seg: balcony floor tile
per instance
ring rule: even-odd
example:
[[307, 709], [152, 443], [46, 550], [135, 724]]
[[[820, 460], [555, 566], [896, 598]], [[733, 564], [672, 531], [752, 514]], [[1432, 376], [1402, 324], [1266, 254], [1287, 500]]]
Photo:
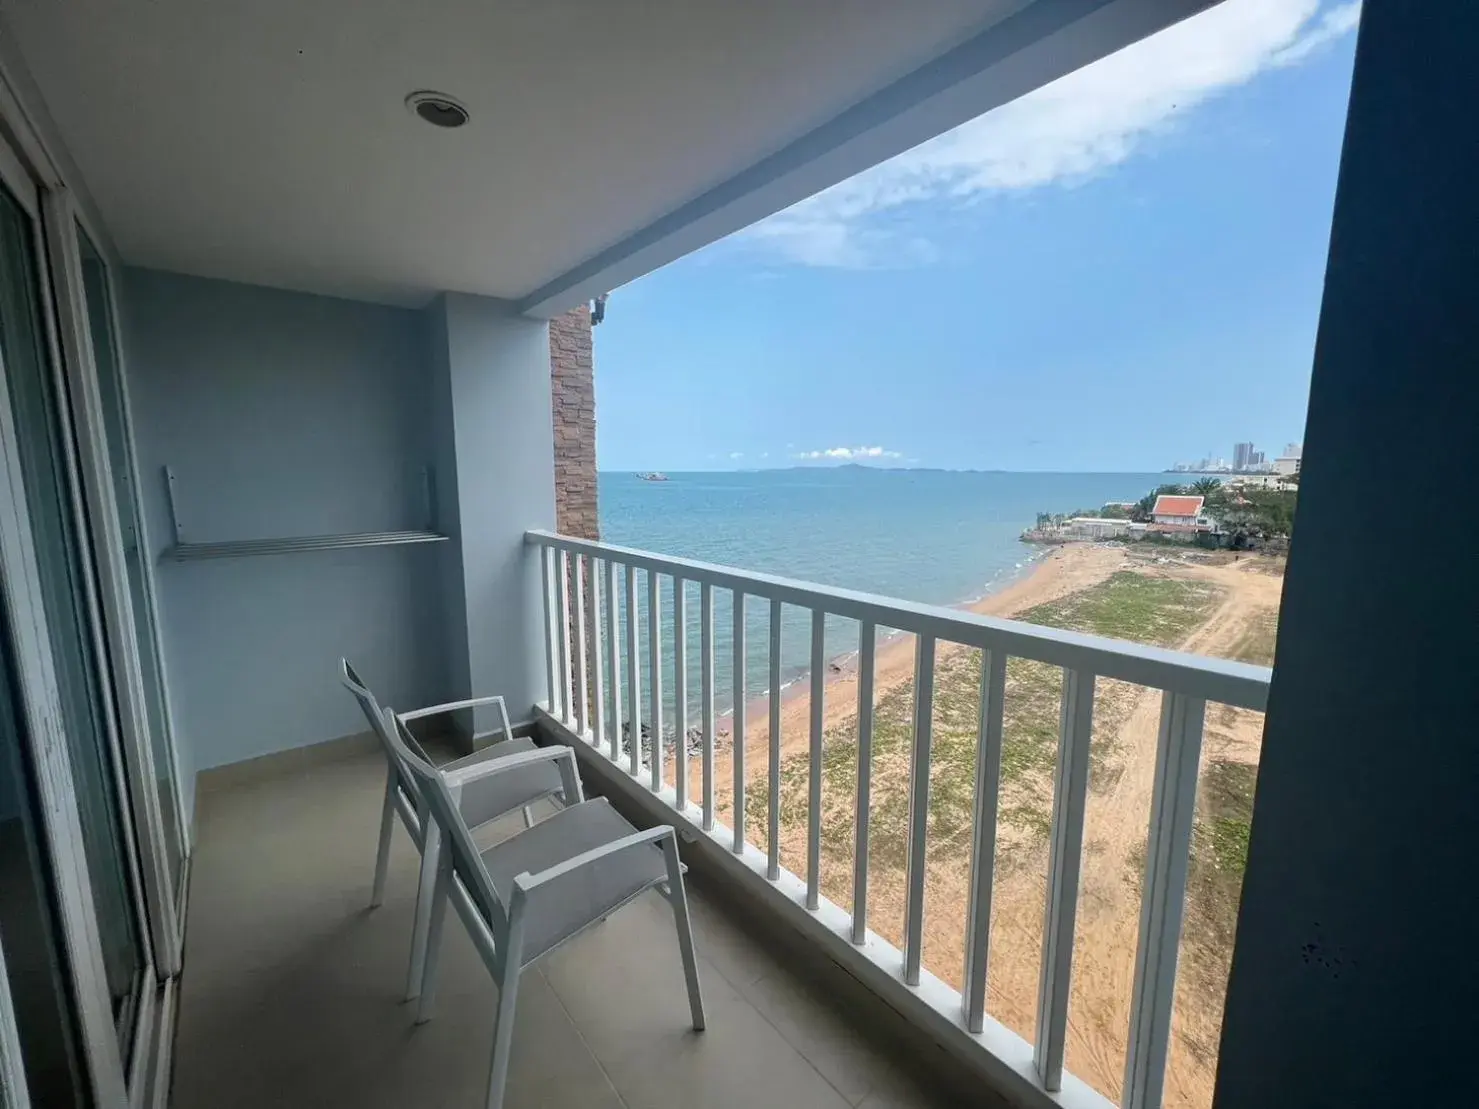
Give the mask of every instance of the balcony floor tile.
[[[282, 776], [201, 792], [177, 1036], [172, 1104], [178, 1109], [233, 1109], [238, 1106], [474, 1107], [483, 1105], [496, 991], [455, 916], [449, 918], [435, 1020], [416, 1027], [403, 993], [416, 881], [416, 855], [398, 828], [385, 905], [367, 910], [384, 771], [378, 754], [354, 754]], [[523, 979], [507, 1101], [508, 1108], [655, 1109], [683, 1106], [919, 1109], [945, 1103], [914, 1084], [810, 984], [799, 979], [702, 892], [689, 884], [709, 1026], [704, 1034], [691, 1031], [671, 911], [657, 894], [648, 894], [553, 953]], [[518, 830], [516, 817], [491, 831], [491, 838]]]

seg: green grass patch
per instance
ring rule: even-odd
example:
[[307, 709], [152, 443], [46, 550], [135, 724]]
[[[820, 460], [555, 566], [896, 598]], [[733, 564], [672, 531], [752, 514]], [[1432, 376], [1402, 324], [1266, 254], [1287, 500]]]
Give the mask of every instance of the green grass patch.
[[1220, 990], [1225, 984], [1247, 858], [1257, 767], [1245, 763], [1213, 759], [1206, 765], [1200, 785], [1199, 812], [1193, 838], [1188, 887], [1187, 940], [1198, 973], [1206, 976], [1208, 988]]
[[1210, 583], [1152, 577], [1121, 570], [1099, 585], [1031, 609], [1019, 618], [1027, 622], [1143, 643], [1170, 647], [1180, 642], [1204, 620], [1221, 591]]

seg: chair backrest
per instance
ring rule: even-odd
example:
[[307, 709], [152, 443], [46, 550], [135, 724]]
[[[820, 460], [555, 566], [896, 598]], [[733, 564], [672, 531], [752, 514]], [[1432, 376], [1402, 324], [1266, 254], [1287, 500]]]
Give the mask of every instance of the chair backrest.
[[[430, 818], [440, 826], [445, 850], [449, 849], [453, 868], [496, 938], [506, 936], [508, 925], [507, 907], [500, 900], [489, 878], [469, 829], [442, 775], [426, 758], [403, 721], [390, 710], [385, 711], [387, 730], [395, 757], [405, 771], [415, 779]], [[504, 941], [500, 938], [497, 946], [501, 952]]]
[[[349, 662], [341, 657], [341, 680], [355, 698], [381, 744], [384, 755], [396, 774], [401, 791], [406, 794], [408, 800], [419, 807], [421, 796], [416, 780], [409, 772], [395, 752], [393, 737], [393, 727], [388, 723], [384, 712], [378, 701]], [[424, 760], [426, 756], [413, 736], [409, 742]]]

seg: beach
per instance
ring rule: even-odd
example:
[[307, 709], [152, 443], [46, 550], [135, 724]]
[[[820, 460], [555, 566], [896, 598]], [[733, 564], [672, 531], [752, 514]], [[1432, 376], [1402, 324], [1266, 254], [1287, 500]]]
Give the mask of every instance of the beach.
[[[1272, 663], [1283, 569], [1281, 558], [1158, 544], [1073, 543], [1043, 551], [1018, 539], [1042, 506], [1092, 505], [1135, 498], [1161, 476], [832, 471], [683, 476], [657, 487], [635, 481], [611, 485], [612, 541], [927, 604], [979, 596], [955, 609], [1260, 665]], [[1066, 1068], [1113, 1101], [1121, 1097], [1162, 697], [1160, 691], [1102, 678], [1095, 681], [1091, 762], [1069, 1012]], [[1262, 714], [1207, 705], [1164, 1105], [1201, 1109], [1209, 1106], [1262, 737]], [[1060, 667], [1012, 657], [1007, 662], [986, 1004], [990, 1017], [1030, 1042], [1034, 1037], [1063, 676]], [[939, 641], [935, 657], [925, 867], [923, 968], [956, 989], [962, 985], [979, 730], [980, 651]], [[867, 927], [879, 940], [903, 945], [913, 789], [915, 639], [880, 628], [875, 660], [870, 774]], [[835, 618], [826, 624], [818, 879], [823, 898], [852, 909], [857, 800], [857, 624]], [[813, 619], [805, 607], [783, 606], [777, 846], [782, 868], [806, 877], [812, 812], [811, 676], [795, 667], [809, 657]], [[764, 852], [769, 846], [768, 613], [749, 607], [745, 716], [745, 839]], [[734, 720], [721, 714], [713, 750], [714, 818], [734, 825]], [[717, 590], [713, 646], [717, 696], [725, 702], [733, 648], [723, 590]], [[689, 603], [689, 728], [698, 723], [692, 699], [698, 674], [696, 608]], [[688, 759], [687, 801], [702, 801], [702, 759]]]
[[[958, 608], [978, 614], [1006, 618], [1088, 588], [1104, 580], [1125, 564], [1124, 547], [1084, 543], [1062, 545], [1029, 564], [1026, 573], [1001, 589]], [[855, 715], [858, 709], [856, 655], [831, 663], [824, 685], [824, 731], [836, 727]], [[811, 683], [808, 677], [783, 690], [781, 715], [782, 757], [806, 750], [810, 739]], [[913, 678], [915, 637], [900, 633], [879, 644], [875, 658], [875, 699]], [[768, 695], [750, 698], [745, 712], [747, 779], [751, 779], [769, 756], [769, 700]], [[732, 759], [715, 756], [715, 791], [728, 799], [732, 778]], [[732, 713], [715, 721], [724, 755], [731, 753]], [[700, 760], [692, 759], [690, 781], [699, 782]], [[942, 654], [954, 648], [942, 644]]]
[[[1101, 679], [1095, 694], [1094, 772], [1087, 812], [1067, 1056], [1068, 1069], [1112, 1099], [1120, 1096], [1140, 912], [1140, 882], [1155, 772], [1161, 694], [1132, 684]], [[1136, 582], [1184, 593], [1195, 601], [1174, 629], [1135, 637], [1181, 650], [1266, 664], [1271, 661], [1283, 567], [1276, 559], [1196, 551], [1084, 543], [1057, 548], [1006, 587], [964, 608], [987, 615], [1016, 618], [1047, 605], [1067, 609]], [[1051, 802], [1057, 687], [1037, 691], [1036, 724], [1048, 732], [1039, 768], [1002, 784], [987, 1007], [991, 1016], [1030, 1041], [1034, 1035], [1045, 894], [1046, 822]], [[1166, 1106], [1209, 1106], [1240, 875], [1211, 873], [1200, 855], [1194, 858], [1166, 1088]], [[853, 787], [832, 755], [847, 765], [857, 708], [857, 675], [849, 663], [826, 678], [822, 892], [836, 904], [850, 905]], [[906, 872], [901, 852], [909, 779], [908, 739], [881, 755], [876, 738], [871, 809], [875, 817], [868, 903], [869, 927], [893, 944], [901, 945]], [[1229, 814], [1246, 830], [1262, 732], [1262, 714], [1209, 705], [1200, 772], [1199, 827], [1210, 827]], [[932, 798], [923, 962], [929, 971], [960, 988], [969, 868], [946, 836]], [[805, 873], [810, 681], [802, 679], [783, 700], [781, 861], [797, 874]], [[936, 732], [932, 764], [932, 790], [968, 768], [946, 759], [949, 737], [939, 718], [939, 699], [975, 689], [961, 678], [969, 649], [941, 644], [936, 664]], [[891, 692], [909, 701], [914, 667], [914, 639], [902, 635], [879, 646], [876, 662], [876, 727], [881, 729]], [[747, 705], [746, 778], [750, 785], [767, 780], [768, 700], [761, 696]], [[733, 813], [732, 753], [723, 724], [714, 759], [716, 817], [728, 825]], [[1034, 693], [1025, 668], [1057, 669], [1018, 660], [1008, 665], [1008, 732], [1023, 725], [1009, 709]], [[767, 836], [752, 796], [747, 838], [763, 847]], [[1241, 782], [1232, 810], [1213, 812], [1227, 781]], [[696, 801], [702, 768], [696, 758], [689, 772]], [[971, 725], [963, 745], [974, 752]]]

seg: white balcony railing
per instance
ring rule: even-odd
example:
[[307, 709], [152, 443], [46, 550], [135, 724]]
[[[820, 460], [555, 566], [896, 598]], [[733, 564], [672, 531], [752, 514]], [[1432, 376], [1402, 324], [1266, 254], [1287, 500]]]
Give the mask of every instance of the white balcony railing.
[[[676, 821], [690, 824], [737, 855], [759, 851], [746, 841], [744, 790], [747, 779], [744, 712], [733, 714], [730, 750], [735, 797], [728, 830], [715, 821], [715, 591], [731, 591], [736, 614], [755, 598], [768, 603], [770, 649], [765, 878], [769, 883], [804, 882], [804, 910], [851, 917], [841, 936], [889, 972], [894, 988], [919, 991], [923, 948], [935, 658], [940, 642], [979, 648], [982, 660], [964, 976], [951, 1019], [977, 1045], [1003, 1054], [1001, 1043], [1021, 1044], [1020, 1066], [1047, 1104], [1104, 1104], [1064, 1071], [1096, 679], [1117, 679], [1163, 692], [1122, 1098], [1125, 1109], [1160, 1109], [1164, 1086], [1205, 712], [1208, 701], [1261, 712], [1266, 705], [1269, 669], [829, 587], [535, 531], [526, 538], [539, 553], [543, 584], [549, 715], [664, 801]], [[1063, 681], [1035, 1035], [1030, 1047], [989, 1019], [985, 1008], [1007, 666], [1010, 656], [1062, 667]], [[902, 957], [867, 927], [875, 640], [879, 627], [917, 636]], [[857, 756], [852, 906], [833, 906], [820, 896], [821, 827], [827, 615], [858, 621]], [[811, 611], [809, 761], [805, 874], [791, 876], [780, 862], [781, 654], [782, 605]], [[690, 722], [686, 637], [688, 582], [699, 586], [700, 682], [698, 720]], [[664, 758], [664, 735], [677, 736], [674, 751], [684, 752], [690, 723], [701, 731], [701, 780], [690, 783], [689, 757]], [[745, 619], [734, 619], [732, 632], [735, 702], [743, 705], [746, 680]], [[643, 698], [638, 574], [647, 575], [647, 697]], [[665, 665], [673, 670], [673, 721], [666, 722], [661, 682]], [[619, 642], [619, 589], [625, 590], [625, 643]], [[644, 722], [652, 737], [645, 754], [639, 737]]]

